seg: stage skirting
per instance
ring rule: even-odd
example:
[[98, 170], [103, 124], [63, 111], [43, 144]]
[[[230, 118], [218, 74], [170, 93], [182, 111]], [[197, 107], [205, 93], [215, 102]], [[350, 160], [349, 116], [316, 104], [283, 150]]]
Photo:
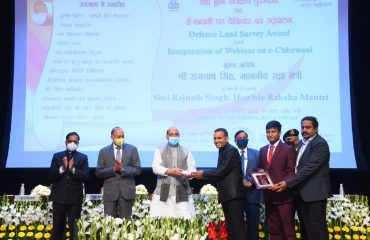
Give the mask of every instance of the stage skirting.
[[[196, 213], [196, 218], [190, 220], [167, 218], [153, 218], [149, 217], [150, 201], [150, 196], [143, 185], [138, 185], [137, 190], [137, 197], [133, 209], [133, 216], [131, 220], [127, 220], [105, 217], [103, 212], [102, 195], [98, 194], [85, 194], [81, 219], [77, 222], [78, 234], [78, 239], [227, 239], [227, 233], [221, 206], [217, 201], [217, 191], [210, 185], [204, 187], [199, 194], [193, 194]], [[28, 195], [3, 196], [1, 200], [0, 225], [0, 239], [51, 239], [52, 225], [52, 205], [47, 196]], [[370, 217], [367, 197], [363, 196], [347, 195], [345, 196], [336, 196], [328, 201], [327, 208], [327, 222], [331, 239], [370, 239]], [[269, 239], [268, 230], [265, 225], [264, 206], [261, 203], [261, 216], [259, 230], [259, 239]], [[301, 239], [298, 218], [296, 224], [297, 239]], [[66, 239], [71, 239], [70, 233], [66, 232]]]

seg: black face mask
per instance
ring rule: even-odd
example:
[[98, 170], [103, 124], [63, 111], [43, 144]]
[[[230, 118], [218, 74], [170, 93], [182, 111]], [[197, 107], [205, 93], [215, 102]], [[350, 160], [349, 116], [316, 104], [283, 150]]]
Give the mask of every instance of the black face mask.
[[248, 139], [238, 139], [240, 140], [236, 140], [236, 143], [239, 148], [243, 148], [247, 147], [248, 143]]
[[285, 144], [289, 145], [293, 145], [294, 143], [294, 141], [285, 141]]

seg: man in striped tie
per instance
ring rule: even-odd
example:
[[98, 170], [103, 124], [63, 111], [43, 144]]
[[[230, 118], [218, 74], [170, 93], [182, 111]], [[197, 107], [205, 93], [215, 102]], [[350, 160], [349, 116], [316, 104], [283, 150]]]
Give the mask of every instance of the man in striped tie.
[[240, 130], [235, 133], [234, 138], [235, 142], [238, 147], [241, 158], [241, 164], [243, 180], [243, 185], [246, 190], [245, 213], [246, 218], [247, 222], [247, 240], [258, 240], [258, 227], [260, 216], [261, 191], [257, 189], [252, 180], [250, 173], [258, 171], [258, 167], [259, 151], [248, 147], [248, 142], [249, 140], [248, 135], [244, 130]]

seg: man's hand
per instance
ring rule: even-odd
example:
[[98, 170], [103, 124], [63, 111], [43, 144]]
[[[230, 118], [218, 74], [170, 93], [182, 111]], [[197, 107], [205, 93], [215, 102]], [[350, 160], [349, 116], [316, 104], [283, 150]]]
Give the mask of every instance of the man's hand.
[[68, 168], [71, 172], [74, 167], [74, 161], [73, 157], [72, 157], [69, 162], [68, 167]]
[[188, 170], [186, 170], [182, 172], [183, 176], [187, 178], [188, 180], [192, 180], [193, 179], [192, 172]]
[[246, 179], [243, 179], [243, 183], [244, 187], [249, 188], [253, 187], [252, 186], [252, 183]]
[[121, 173], [122, 169], [122, 163], [120, 161], [116, 160], [115, 159], [114, 171], [117, 173]]
[[280, 182], [276, 184], [275, 183], [272, 187], [268, 188], [273, 191], [280, 192], [281, 192], [287, 189], [287, 187], [288, 187], [286, 182], [285, 181], [281, 181], [283, 182]]
[[183, 169], [178, 168], [174, 168], [172, 169], [168, 169], [165, 173], [166, 175], [175, 176], [183, 176], [184, 174], [182, 173]]
[[204, 176], [203, 171], [198, 171], [196, 172], [192, 172], [192, 174], [191, 174], [194, 178], [199, 179], [204, 179]]
[[63, 156], [63, 161], [62, 170], [65, 171], [66, 171], [67, 167], [68, 169], [68, 163], [66, 155], [64, 158]]

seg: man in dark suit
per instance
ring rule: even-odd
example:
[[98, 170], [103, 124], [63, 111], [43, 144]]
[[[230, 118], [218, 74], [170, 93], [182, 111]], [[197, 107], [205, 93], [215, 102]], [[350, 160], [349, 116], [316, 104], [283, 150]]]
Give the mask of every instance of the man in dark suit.
[[[280, 141], [281, 129], [281, 124], [277, 121], [269, 121], [266, 126], [266, 136], [269, 144], [260, 149], [260, 157], [259, 164], [262, 169], [270, 175], [272, 182], [279, 182], [285, 180], [293, 175], [294, 175], [295, 165], [295, 150], [290, 146]], [[295, 210], [294, 205], [292, 191], [278, 192], [274, 192], [267, 189], [263, 192], [265, 204], [266, 218], [268, 224], [270, 237], [271, 240], [287, 240], [296, 239], [294, 219], [294, 214]]]
[[248, 148], [248, 135], [244, 130], [240, 130], [235, 133], [235, 142], [238, 147], [241, 160], [242, 174], [243, 180], [243, 184], [246, 190], [245, 213], [246, 218], [247, 222], [247, 240], [258, 240], [258, 228], [260, 217], [260, 213], [261, 191], [256, 188], [253, 183], [250, 173], [258, 171], [259, 151], [254, 149]]
[[222, 206], [225, 218], [228, 234], [228, 239], [233, 240], [244, 240], [247, 238], [244, 218], [244, 209], [245, 193], [243, 185], [241, 168], [240, 157], [237, 149], [227, 142], [229, 139], [227, 130], [223, 128], [219, 128], [214, 131], [214, 144], [219, 150], [217, 167], [214, 169], [206, 171], [199, 171], [192, 174], [195, 178], [201, 179], [204, 178], [216, 178], [217, 182], [218, 198]]
[[137, 148], [131, 144], [124, 143], [124, 131], [120, 127], [116, 127], [111, 130], [111, 138], [113, 143], [101, 149], [99, 153], [96, 171], [96, 176], [99, 178], [104, 179], [103, 190], [103, 194], [104, 210], [105, 214], [114, 217], [127, 218], [131, 218], [132, 212], [132, 207], [136, 196], [135, 181], [134, 176], [141, 174], [141, 166]]
[[71, 235], [74, 240], [76, 235], [75, 228], [75, 221], [80, 218], [83, 199], [83, 182], [87, 180], [89, 176], [89, 172], [88, 159], [86, 155], [76, 151], [80, 138], [76, 132], [67, 133], [65, 142], [66, 146], [66, 150], [61, 152], [55, 153], [53, 156], [49, 172], [49, 176], [52, 185], [51, 190], [50, 199], [53, 203], [53, 224], [52, 239], [57, 240], [64, 239], [64, 234], [66, 223], [66, 217], [68, 217], [68, 223]]
[[298, 204], [298, 214], [301, 227], [302, 239], [308, 240], [321, 239], [329, 239], [326, 221], [326, 208], [327, 198], [332, 196], [329, 168], [329, 162], [330, 154], [329, 147], [325, 139], [318, 134], [318, 120], [314, 117], [308, 116], [301, 119], [301, 133], [303, 137], [299, 144], [297, 159], [297, 168], [296, 175], [273, 186], [272, 190], [279, 192], [286, 191], [290, 189], [296, 189], [299, 195]]

